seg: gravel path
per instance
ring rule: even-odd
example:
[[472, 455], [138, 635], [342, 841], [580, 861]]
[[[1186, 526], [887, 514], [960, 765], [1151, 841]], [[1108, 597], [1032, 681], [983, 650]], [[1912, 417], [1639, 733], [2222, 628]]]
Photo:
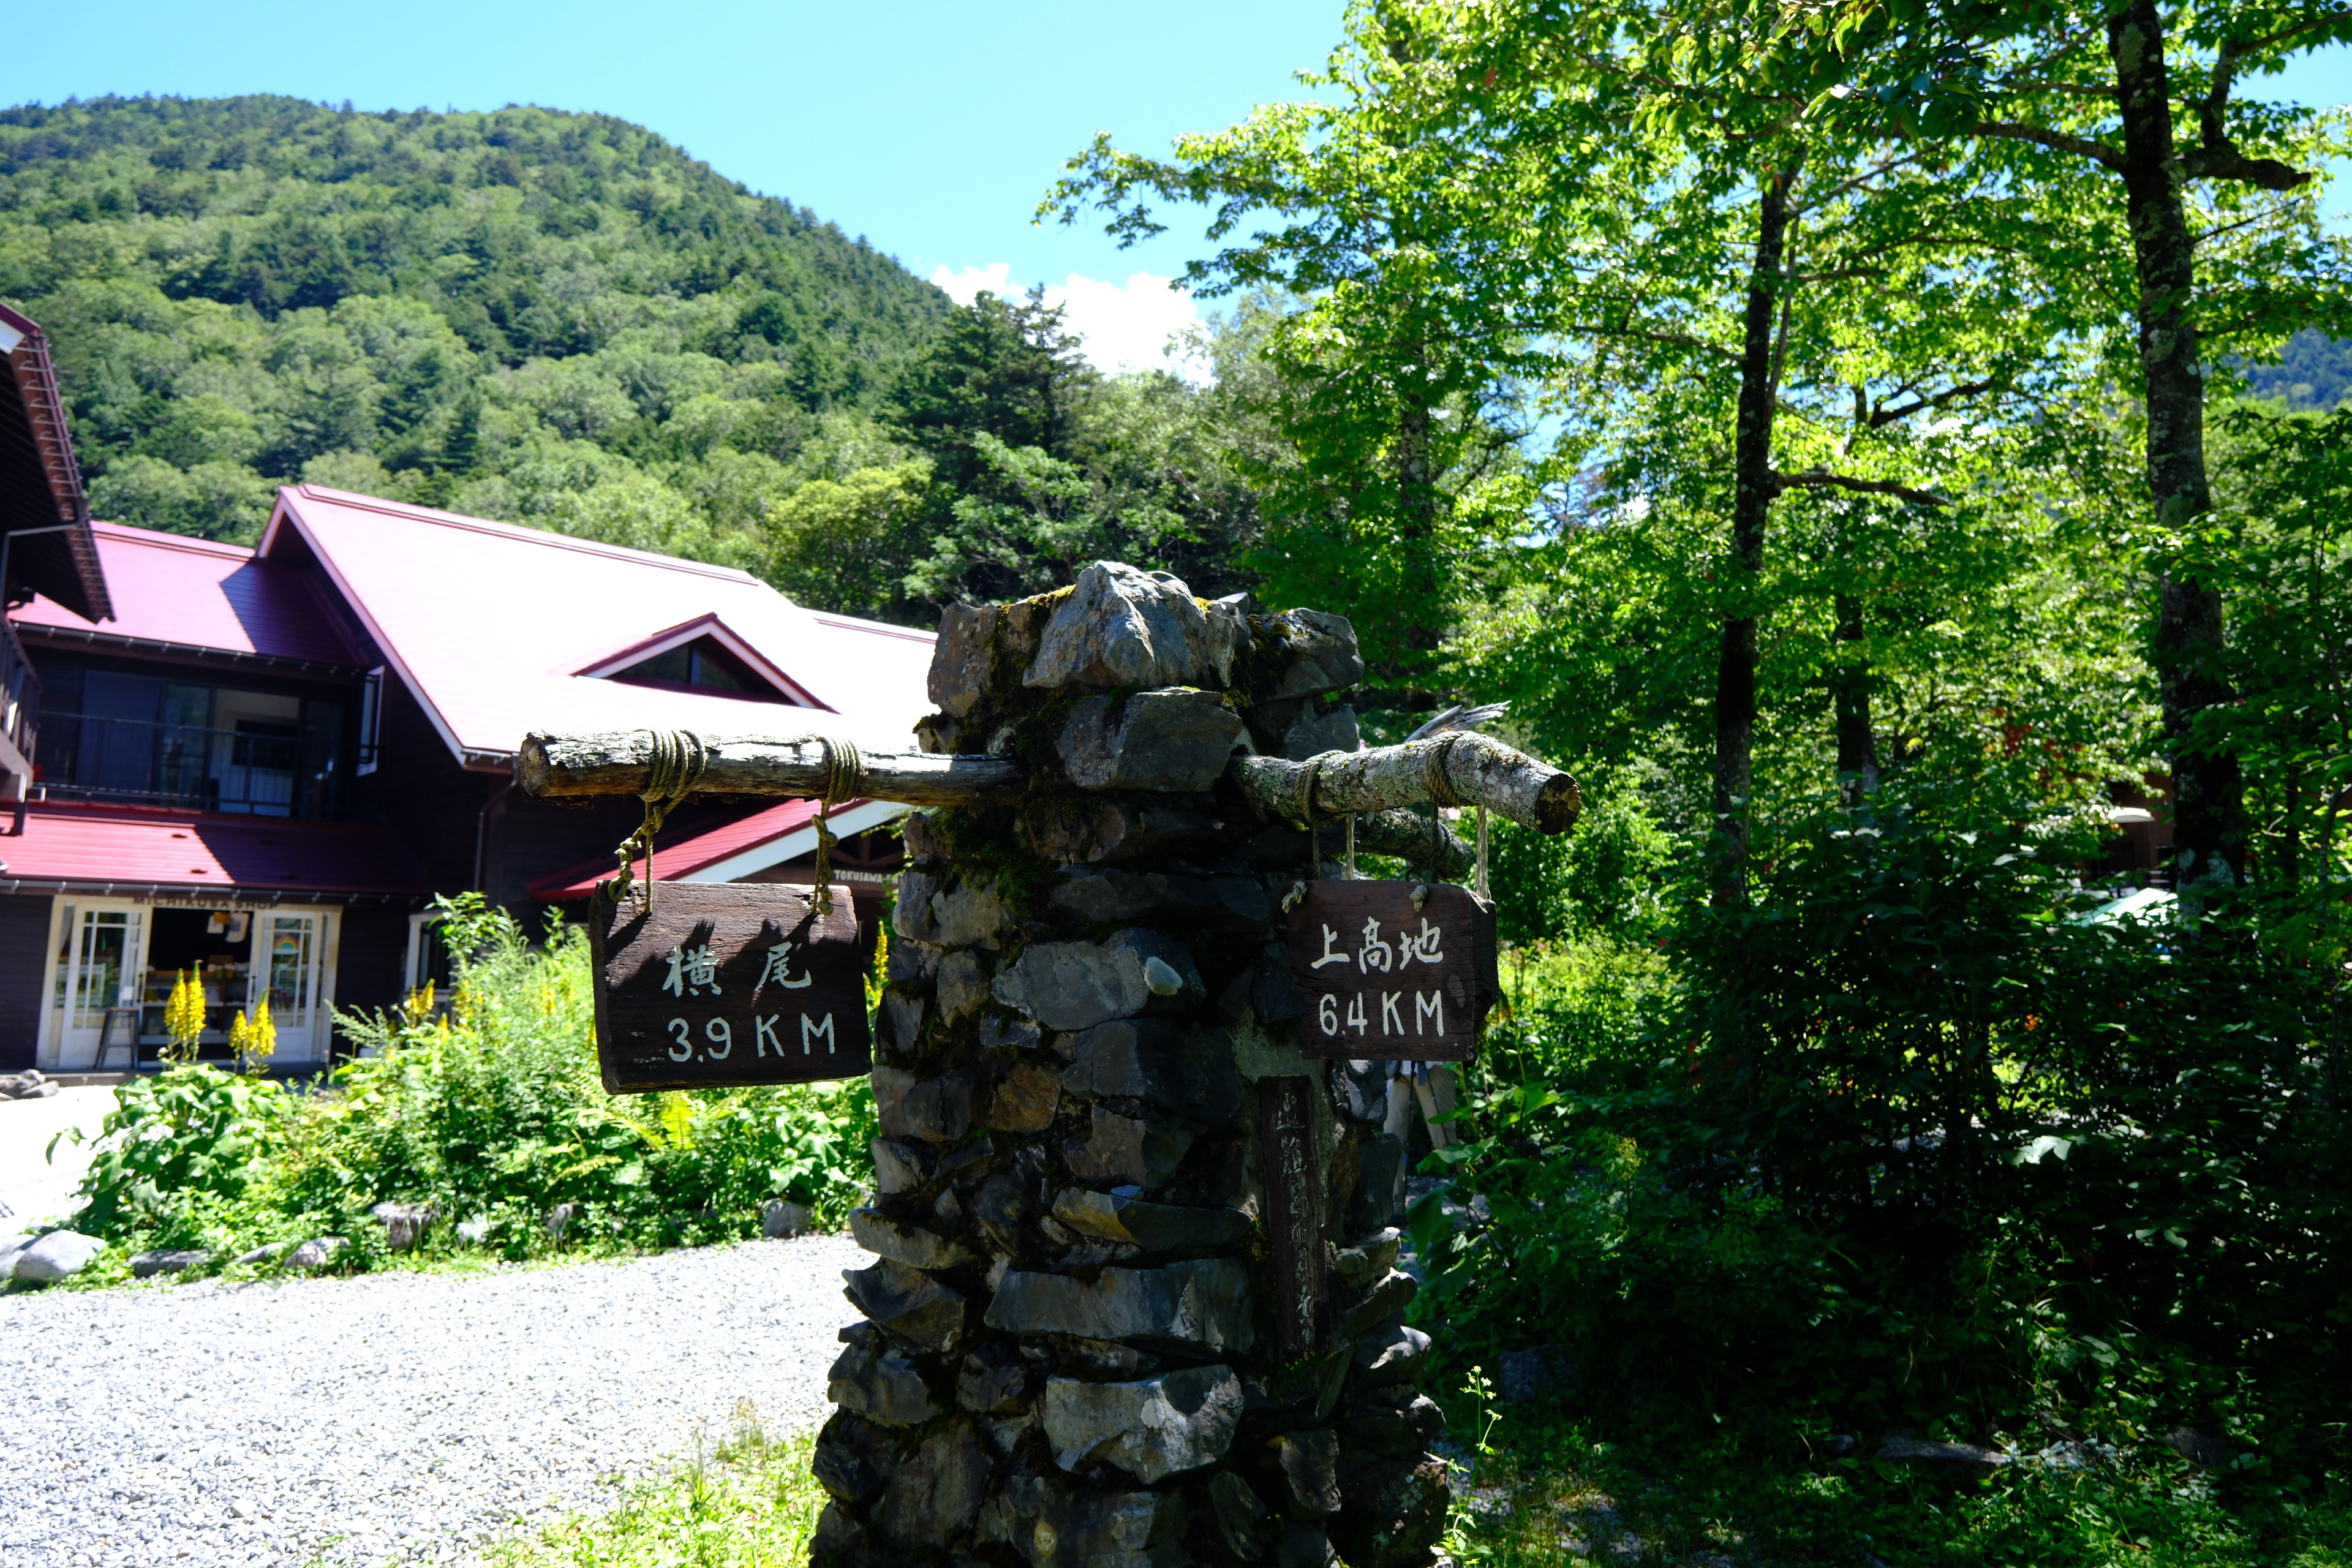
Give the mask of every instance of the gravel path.
[[771, 1433], [818, 1424], [837, 1329], [856, 1314], [843, 1298], [839, 1270], [870, 1261], [845, 1238], [813, 1237], [479, 1276], [399, 1273], [231, 1286], [214, 1284], [0, 1296], [0, 1564], [7, 1568], [142, 1568], [175, 1564], [363, 1564], [457, 1562], [512, 1519], [551, 1507], [597, 1508], [613, 1500], [617, 1484], [728, 1430], [739, 1400], [750, 1399]]

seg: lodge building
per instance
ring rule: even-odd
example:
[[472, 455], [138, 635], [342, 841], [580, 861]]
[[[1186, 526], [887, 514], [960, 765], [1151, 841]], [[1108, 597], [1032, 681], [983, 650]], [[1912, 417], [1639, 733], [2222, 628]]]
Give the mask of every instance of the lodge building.
[[[435, 895], [476, 889], [520, 913], [585, 898], [639, 816], [636, 801], [540, 802], [514, 787], [514, 752], [527, 731], [689, 730], [700, 733], [836, 734], [875, 751], [908, 750], [924, 700], [931, 635], [802, 608], [745, 573], [313, 486], [284, 487], [257, 547], [248, 549], [90, 520], [44, 340], [34, 323], [0, 306], [0, 1071], [94, 1072], [155, 1061], [173, 977], [194, 968], [206, 991], [205, 1055], [224, 1056], [230, 1018], [268, 994], [285, 1070], [317, 1070], [339, 1049], [333, 1010], [390, 1006], [435, 970], [426, 909]], [[813, 802], [693, 803], [670, 816], [656, 864], [663, 880], [808, 880], [815, 837]], [[870, 907], [896, 862], [891, 803], [855, 802], [835, 813], [837, 872]]]

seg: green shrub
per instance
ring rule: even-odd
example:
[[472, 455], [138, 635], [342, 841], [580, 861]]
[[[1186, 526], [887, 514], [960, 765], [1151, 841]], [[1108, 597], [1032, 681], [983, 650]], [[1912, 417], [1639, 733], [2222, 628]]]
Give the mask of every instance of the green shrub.
[[[421, 996], [401, 1011], [341, 1018], [345, 1033], [366, 1051], [305, 1096], [199, 1067], [125, 1085], [108, 1123], [109, 1142], [85, 1184], [86, 1217], [115, 1239], [202, 1240], [216, 1251], [329, 1233], [350, 1237], [349, 1264], [362, 1268], [380, 1258], [383, 1232], [370, 1213], [380, 1203], [430, 1205], [437, 1218], [425, 1243], [428, 1254], [455, 1248], [459, 1221], [485, 1221], [493, 1250], [520, 1258], [562, 1247], [608, 1248], [693, 1244], [760, 1234], [762, 1205], [777, 1197], [803, 1205], [821, 1226], [839, 1226], [869, 1184], [875, 1112], [866, 1081], [613, 1098], [599, 1081], [593, 1035], [593, 1001], [585, 933], [552, 923], [535, 947], [509, 915], [468, 893], [441, 905], [440, 934], [453, 955], [457, 982], [446, 1009]], [[561, 1237], [546, 1222], [559, 1205], [571, 1205]]]
[[154, 1078], [134, 1078], [116, 1090], [116, 1105], [105, 1117], [80, 1193], [86, 1203], [75, 1223], [85, 1231], [120, 1242], [137, 1234], [163, 1245], [193, 1240], [203, 1218], [243, 1198], [248, 1187], [266, 1175], [269, 1160], [281, 1147], [289, 1118], [289, 1100], [279, 1083], [236, 1075], [201, 1064], [175, 1067]]
[[2217, 1426], [2262, 1449], [2279, 1486], [2307, 1483], [2342, 1460], [2341, 1404], [2352, 1394], [2352, 1263], [2336, 1241], [2352, 1223], [2352, 1138], [2336, 1105], [2331, 965], [2251, 898], [2208, 912], [2200, 930], [2081, 924], [2073, 868], [2090, 856], [2079, 821], [1981, 780], [1895, 781], [1861, 809], [1833, 802], [1760, 832], [1751, 902], [1720, 910], [1694, 885], [1668, 912], [1664, 950], [1591, 938], [1516, 950], [1503, 966], [1516, 1016], [1493, 1029], [1458, 1123], [1465, 1140], [1434, 1159], [1490, 1205], [1493, 1223], [1455, 1231], [1433, 1199], [1412, 1215], [1432, 1270], [1424, 1310], [1444, 1313], [1457, 1358], [1570, 1338], [1598, 1388], [1641, 1382], [1682, 1408], [1724, 1419], [1763, 1405], [1864, 1427], [1898, 1424], [1976, 1439], [2054, 1419], [2135, 1446], [2182, 1426]]

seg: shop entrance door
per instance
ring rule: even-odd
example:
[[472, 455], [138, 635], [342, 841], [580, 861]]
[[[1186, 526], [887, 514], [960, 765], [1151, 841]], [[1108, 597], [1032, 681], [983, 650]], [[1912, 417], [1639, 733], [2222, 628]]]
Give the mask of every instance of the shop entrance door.
[[331, 1018], [331, 912], [268, 910], [257, 911], [248, 1009], [258, 1003], [266, 988], [278, 1042], [276, 1058], [280, 1064], [324, 1060]]
[[[57, 1070], [88, 1070], [94, 1066], [110, 1008], [138, 1006], [145, 963], [146, 910], [129, 903], [68, 903], [63, 912], [52, 1017], [53, 1060]], [[135, 1016], [117, 1022], [117, 1040], [136, 1037]]]

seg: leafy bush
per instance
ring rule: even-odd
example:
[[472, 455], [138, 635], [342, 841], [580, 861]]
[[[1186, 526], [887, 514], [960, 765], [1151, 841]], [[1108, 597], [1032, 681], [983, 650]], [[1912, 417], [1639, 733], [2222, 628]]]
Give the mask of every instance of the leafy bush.
[[87, 1202], [76, 1223], [87, 1232], [119, 1240], [139, 1233], [167, 1244], [191, 1239], [203, 1217], [236, 1201], [266, 1174], [269, 1159], [281, 1146], [289, 1116], [289, 1097], [278, 1082], [233, 1075], [205, 1064], [180, 1066], [155, 1078], [134, 1078], [116, 1089], [116, 1104], [104, 1120], [81, 1191]]
[[[614, 1098], [600, 1086], [593, 1042], [593, 1002], [584, 933], [551, 923], [541, 946], [531, 945], [511, 916], [468, 893], [442, 905], [439, 932], [455, 958], [456, 987], [446, 1009], [421, 995], [397, 1012], [341, 1018], [346, 1034], [368, 1050], [307, 1097], [199, 1067], [126, 1084], [108, 1124], [109, 1144], [86, 1182], [84, 1219], [114, 1238], [203, 1239], [216, 1249], [329, 1233], [350, 1237], [355, 1263], [374, 1258], [382, 1233], [369, 1215], [382, 1202], [430, 1205], [436, 1216], [427, 1250], [454, 1247], [457, 1221], [486, 1222], [490, 1246], [515, 1258], [561, 1246], [636, 1247], [696, 1243], [759, 1234], [762, 1205], [777, 1197], [805, 1206], [819, 1226], [839, 1226], [868, 1185], [875, 1115], [866, 1082]], [[572, 1206], [561, 1237], [546, 1222], [563, 1205]]]
[[2011, 804], [1987, 780], [1893, 783], [1862, 808], [1830, 802], [1761, 837], [1754, 903], [1722, 910], [1688, 890], [1661, 950], [1595, 940], [1527, 949], [1512, 1020], [1494, 1030], [1460, 1121], [1466, 1139], [1435, 1158], [1490, 1205], [1492, 1223], [1456, 1231], [1432, 1197], [1411, 1216], [1432, 1270], [1425, 1310], [1444, 1311], [1458, 1358], [1571, 1337], [1594, 1390], [1646, 1386], [1684, 1409], [1948, 1432], [1975, 1439], [2049, 1421], [2144, 1445], [2183, 1425], [2218, 1426], [2264, 1448], [2279, 1487], [2333, 1464], [2352, 1366], [2342, 1351], [2352, 1282], [2337, 1237], [2352, 1221], [2352, 1140], [2333, 1107], [2334, 1018], [2325, 970], [2279, 921], [2256, 928], [2254, 900], [2208, 910], [2199, 930], [2082, 923], [2072, 868], [2091, 857], [2078, 819]]

